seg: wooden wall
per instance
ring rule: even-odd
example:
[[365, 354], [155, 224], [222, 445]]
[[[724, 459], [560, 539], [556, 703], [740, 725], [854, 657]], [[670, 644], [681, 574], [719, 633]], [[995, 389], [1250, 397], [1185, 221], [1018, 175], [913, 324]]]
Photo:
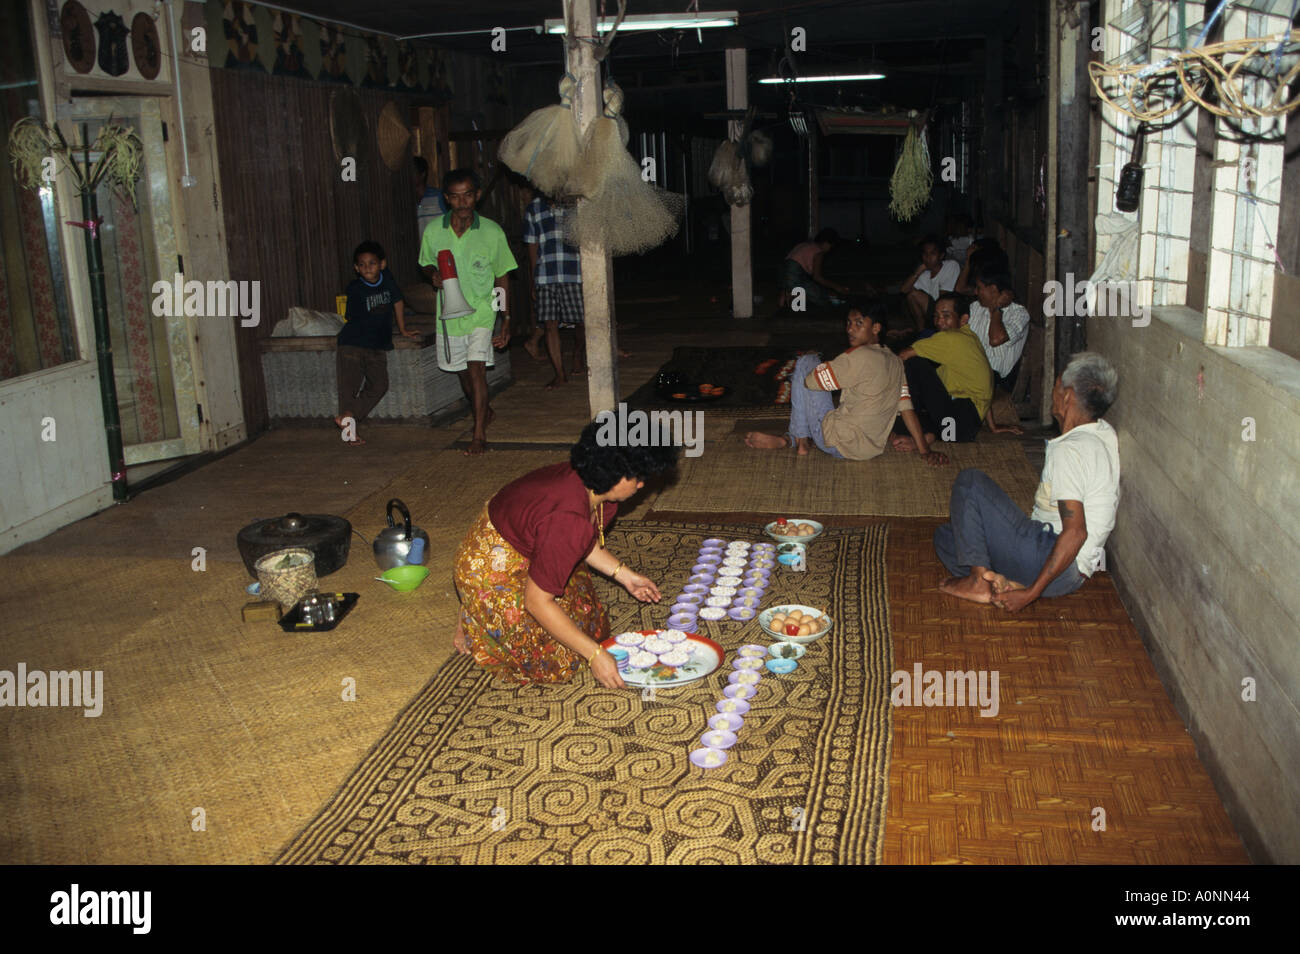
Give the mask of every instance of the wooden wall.
[[[1255, 862], [1300, 864], [1300, 659], [1295, 638], [1300, 629], [1300, 588], [1294, 585], [1295, 554], [1300, 551], [1300, 512], [1293, 503], [1300, 492], [1300, 369], [1292, 358], [1264, 348], [1210, 348], [1201, 343], [1205, 315], [1184, 308], [1156, 308], [1149, 327], [1133, 328], [1130, 322], [1101, 318], [1088, 320], [1088, 345], [1108, 357], [1119, 373], [1119, 397], [1107, 418], [1120, 434], [1121, 504], [1106, 550], [1111, 573], [1150, 650], [1157, 669]], [[1243, 698], [1244, 679], [1251, 679], [1255, 695]]]
[[415, 107], [433, 105], [430, 95], [358, 88], [368, 128], [357, 157], [356, 182], [344, 182], [330, 136], [330, 95], [336, 90], [352, 87], [271, 76], [252, 70], [214, 69], [211, 78], [221, 184], [231, 279], [261, 281], [261, 323], [255, 328], [238, 328], [238, 353], [245, 419], [250, 435], [270, 426], [258, 344], [294, 304], [333, 312], [334, 301], [354, 275], [351, 263], [353, 248], [366, 238], [378, 241], [387, 251], [389, 268], [400, 283], [412, 282], [418, 275], [414, 172], [409, 163], [393, 172], [380, 159], [375, 132], [380, 111], [391, 99], [413, 123]]

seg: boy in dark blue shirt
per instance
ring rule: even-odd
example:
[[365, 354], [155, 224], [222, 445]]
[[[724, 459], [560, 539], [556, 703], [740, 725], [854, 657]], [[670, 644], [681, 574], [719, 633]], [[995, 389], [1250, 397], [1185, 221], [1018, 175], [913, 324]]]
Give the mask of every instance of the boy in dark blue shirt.
[[355, 433], [356, 424], [367, 416], [388, 390], [387, 352], [393, 350], [392, 327], [395, 317], [399, 333], [407, 337], [421, 337], [419, 332], [405, 329], [403, 296], [395, 280], [387, 270], [384, 249], [376, 241], [365, 241], [354, 250], [354, 267], [359, 277], [351, 282], [347, 289], [346, 323], [337, 336], [337, 373], [339, 397], [339, 414], [334, 420], [344, 430], [344, 440], [351, 445], [365, 444]]

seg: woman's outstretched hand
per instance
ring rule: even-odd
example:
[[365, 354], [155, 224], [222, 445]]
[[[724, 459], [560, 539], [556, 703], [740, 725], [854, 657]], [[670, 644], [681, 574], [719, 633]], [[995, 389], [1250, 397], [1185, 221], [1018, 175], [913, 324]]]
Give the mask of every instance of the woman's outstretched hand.
[[659, 602], [662, 598], [658, 587], [646, 576], [628, 570], [621, 574], [619, 581], [633, 597], [642, 602]]
[[619, 673], [618, 668], [613, 656], [608, 651], [599, 651], [591, 659], [590, 664], [593, 675], [598, 683], [606, 688], [617, 689], [625, 688], [625, 684]]

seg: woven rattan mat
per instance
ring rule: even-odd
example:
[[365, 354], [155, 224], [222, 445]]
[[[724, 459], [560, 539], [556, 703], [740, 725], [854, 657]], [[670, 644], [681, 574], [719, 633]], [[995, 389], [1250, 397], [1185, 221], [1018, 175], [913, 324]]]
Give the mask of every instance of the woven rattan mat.
[[[448, 661], [396, 720], [322, 811], [279, 856], [279, 863], [866, 863], [879, 861], [884, 820], [890, 740], [889, 676], [892, 667], [885, 580], [885, 526], [828, 531], [809, 552], [809, 572], [780, 574], [771, 599], [827, 607], [835, 622], [831, 635], [813, 644], [797, 671], [785, 677], [765, 676], [725, 766], [705, 772], [687, 760], [727, 682], [729, 665], [700, 683], [646, 699], [637, 691], [605, 691], [584, 670], [571, 685], [519, 688], [497, 684], [462, 656]], [[666, 596], [684, 583], [703, 537], [754, 538], [759, 527], [651, 522], [611, 533], [610, 547], [660, 582]], [[663, 625], [664, 609], [646, 607], [605, 586], [612, 631]], [[706, 623], [704, 633], [731, 649], [760, 635], [757, 627]]]
[[983, 435], [975, 443], [939, 445], [951, 462], [944, 467], [929, 467], [915, 455], [889, 451], [869, 461], [837, 460], [815, 449], [805, 457], [786, 450], [764, 451], [750, 449], [743, 444], [743, 430], [753, 429], [779, 432], [781, 424], [739, 420], [729, 440], [710, 440], [701, 456], [680, 458], [677, 480], [651, 503], [652, 511], [712, 513], [794, 514], [806, 516], [841, 514], [911, 517], [948, 515], [951, 486], [958, 472], [970, 466], [987, 472], [1019, 505], [1030, 508], [1038, 480], [1017, 438]]

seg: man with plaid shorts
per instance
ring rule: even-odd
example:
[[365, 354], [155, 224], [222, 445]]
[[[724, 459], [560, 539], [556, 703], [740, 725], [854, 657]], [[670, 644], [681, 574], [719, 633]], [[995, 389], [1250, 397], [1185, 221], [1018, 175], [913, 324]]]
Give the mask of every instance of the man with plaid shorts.
[[577, 328], [572, 374], [583, 374], [585, 362], [585, 335], [581, 327], [584, 316], [583, 295], [579, 249], [564, 243], [563, 236], [566, 210], [556, 206], [543, 194], [537, 191], [525, 211], [523, 240], [528, 246], [532, 279], [532, 298], [538, 320], [545, 328], [548, 353], [556, 375], [546, 388], [551, 389], [567, 382], [563, 367], [559, 330], [563, 328]]

